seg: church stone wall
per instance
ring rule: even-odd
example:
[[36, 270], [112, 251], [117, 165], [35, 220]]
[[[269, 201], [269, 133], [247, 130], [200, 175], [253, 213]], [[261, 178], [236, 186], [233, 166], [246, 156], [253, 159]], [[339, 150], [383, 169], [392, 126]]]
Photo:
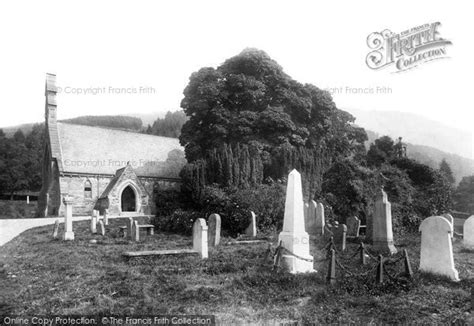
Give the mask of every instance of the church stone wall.
[[[81, 176], [73, 175], [69, 176], [65, 175], [60, 177], [60, 186], [62, 194], [71, 196], [73, 201], [73, 215], [91, 215], [97, 200], [109, 183], [112, 177], [93, 176]], [[88, 181], [91, 185], [91, 197], [86, 199], [85, 192], [85, 186]], [[62, 205], [59, 214], [64, 216], [64, 205]]]
[[[112, 176], [108, 177], [102, 176], [90, 176], [64, 175], [56, 178], [60, 181], [53, 182], [53, 186], [50, 191], [50, 203], [54, 202], [56, 205], [50, 206], [48, 215], [53, 216], [57, 215], [64, 216], [65, 212], [65, 208], [61, 200], [61, 196], [68, 195], [72, 197], [73, 203], [73, 215], [78, 216], [91, 215], [98, 199], [102, 194], [112, 179]], [[176, 181], [168, 180], [161, 180], [154, 178], [143, 178], [139, 177], [140, 182], [146, 192], [147, 198], [141, 197], [141, 208], [140, 213], [147, 214], [155, 214], [156, 212], [154, 193], [155, 185], [162, 189], [179, 189], [180, 183]], [[119, 193], [115, 190], [109, 197], [109, 210], [110, 214], [117, 215], [121, 213]], [[85, 186], [87, 181], [90, 181], [92, 193], [90, 198], [85, 198]], [[130, 179], [125, 175], [126, 179]]]

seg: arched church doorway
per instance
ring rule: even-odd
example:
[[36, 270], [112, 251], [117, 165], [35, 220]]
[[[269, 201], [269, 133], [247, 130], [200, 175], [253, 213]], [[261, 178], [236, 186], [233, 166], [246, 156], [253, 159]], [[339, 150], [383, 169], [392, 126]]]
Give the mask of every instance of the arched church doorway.
[[127, 186], [123, 191], [121, 197], [121, 206], [122, 212], [135, 212], [136, 210], [136, 196], [134, 191], [131, 186]]

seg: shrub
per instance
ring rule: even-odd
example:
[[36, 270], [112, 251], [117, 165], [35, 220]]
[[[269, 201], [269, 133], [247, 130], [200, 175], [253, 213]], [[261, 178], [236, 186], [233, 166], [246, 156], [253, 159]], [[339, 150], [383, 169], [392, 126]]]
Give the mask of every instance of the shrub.
[[198, 218], [203, 217], [199, 212], [182, 210], [183, 209], [178, 209], [168, 215], [153, 217], [152, 223], [159, 229], [163, 231], [168, 232], [176, 233], [186, 235], [191, 235], [194, 221]]
[[257, 215], [257, 224], [260, 232], [267, 231], [281, 227], [284, 211], [285, 191], [284, 186], [280, 183], [272, 183], [259, 185], [251, 188], [242, 189], [236, 188], [220, 188], [216, 185], [208, 186], [202, 190], [199, 203], [201, 207], [200, 211], [206, 217], [213, 213], [220, 214], [222, 221], [222, 229], [229, 235], [234, 236], [243, 232], [249, 223], [250, 215], [251, 210]]

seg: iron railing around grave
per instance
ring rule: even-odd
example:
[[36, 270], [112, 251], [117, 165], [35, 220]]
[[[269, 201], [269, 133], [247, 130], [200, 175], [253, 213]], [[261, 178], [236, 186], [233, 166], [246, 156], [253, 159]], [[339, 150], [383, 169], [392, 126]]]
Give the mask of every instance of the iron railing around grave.
[[[385, 257], [381, 255], [376, 256], [370, 253], [362, 241], [358, 248], [348, 257], [344, 257], [341, 251], [337, 249], [332, 236], [322, 250], [326, 250], [326, 257], [319, 260], [308, 259], [295, 254], [283, 246], [281, 240], [273, 255], [273, 269], [277, 270], [280, 264], [281, 258], [284, 253], [306, 261], [321, 263], [329, 260], [326, 279], [328, 285], [336, 284], [336, 268], [340, 269], [345, 275], [357, 277], [367, 277], [376, 271], [375, 277], [376, 283], [381, 284], [384, 282], [384, 274], [391, 280], [396, 280], [403, 277], [409, 279], [413, 278], [413, 273], [409, 257], [406, 248], [402, 251], [401, 255], [392, 257]], [[341, 261], [348, 261], [354, 259], [357, 255], [360, 265], [368, 265], [370, 259], [374, 262], [373, 266], [364, 272], [360, 273], [355, 273]], [[403, 272], [393, 275], [387, 268], [387, 266], [396, 265], [403, 260], [404, 268]], [[267, 261], [272, 252], [271, 244], [269, 246], [264, 260]]]

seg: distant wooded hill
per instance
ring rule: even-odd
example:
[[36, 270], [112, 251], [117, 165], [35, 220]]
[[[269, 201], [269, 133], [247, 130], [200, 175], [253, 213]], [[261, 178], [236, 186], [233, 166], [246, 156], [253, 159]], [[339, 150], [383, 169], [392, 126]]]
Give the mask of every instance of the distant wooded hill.
[[[106, 115], [104, 116], [80, 116], [75, 118], [69, 119], [59, 120], [60, 122], [64, 122], [74, 124], [84, 125], [91, 126], [98, 126], [116, 129], [122, 129], [135, 131], [139, 132], [143, 130], [143, 123], [141, 119], [136, 117], [126, 116], [117, 115], [117, 116]], [[1, 128], [4, 132], [7, 137], [12, 137], [17, 130], [21, 130], [25, 135], [29, 134], [33, 128], [38, 123], [31, 123], [29, 124], [24, 124], [12, 127]]]
[[117, 129], [123, 129], [130, 130], [141, 131], [143, 127], [143, 123], [141, 119], [135, 117], [116, 115], [118, 116], [82, 116], [70, 119], [62, 120], [60, 121], [68, 123], [91, 126], [98, 126]]
[[386, 135], [394, 139], [401, 137], [408, 143], [427, 146], [438, 149], [445, 152], [459, 155], [463, 157], [472, 158], [473, 151], [472, 132], [462, 130], [448, 126], [444, 124], [412, 113], [395, 111], [372, 111], [349, 108], [344, 108], [344, 110], [352, 114], [356, 119], [355, 123], [367, 130], [370, 130], [382, 136]]
[[[421, 145], [418, 145], [407, 143], [402, 138], [402, 140], [407, 146], [407, 156], [419, 162], [427, 165], [435, 169], [439, 169], [440, 163], [444, 158], [451, 168], [457, 184], [463, 177], [466, 176], [474, 175], [474, 160], [469, 159], [458, 155], [445, 152], [433, 147]], [[368, 137], [366, 144], [367, 149], [374, 140], [386, 134], [378, 134], [370, 130], [366, 130]]]

